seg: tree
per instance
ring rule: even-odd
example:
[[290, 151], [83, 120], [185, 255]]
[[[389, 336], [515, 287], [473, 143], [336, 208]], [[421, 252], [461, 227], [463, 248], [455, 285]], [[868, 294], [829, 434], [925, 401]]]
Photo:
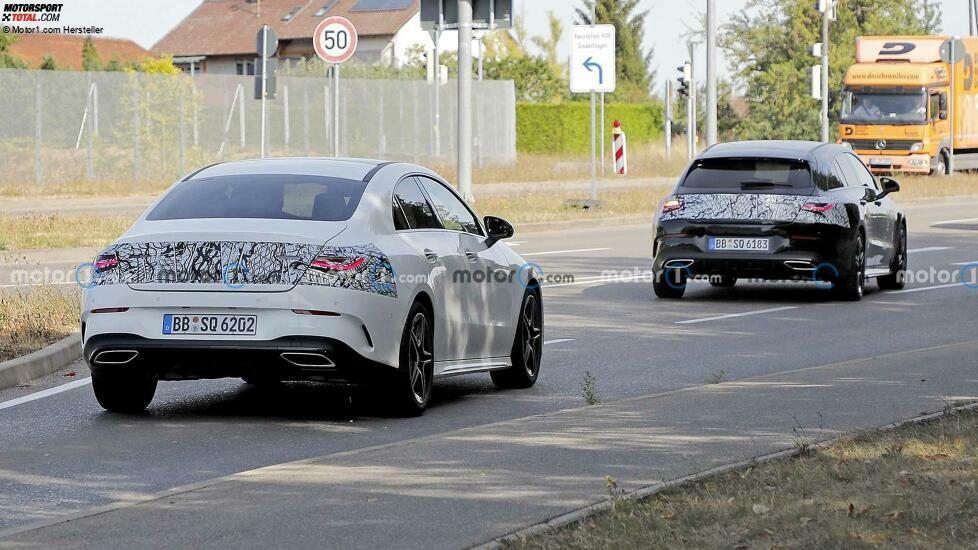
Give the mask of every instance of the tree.
[[96, 71], [100, 70], [101, 66], [98, 53], [93, 40], [90, 34], [85, 40], [82, 51], [82, 71]]
[[39, 65], [39, 69], [44, 70], [58, 70], [59, 68], [54, 58], [51, 54], [46, 54], [43, 58], [41, 64]]
[[22, 69], [27, 68], [26, 64], [18, 58], [9, 53], [9, 47], [14, 43], [17, 38], [17, 34], [4, 33], [0, 33], [0, 68], [9, 68]]
[[613, 24], [616, 28], [616, 68], [617, 90], [612, 97], [618, 100], [640, 101], [648, 99], [649, 92], [655, 76], [654, 71], [650, 70], [652, 64], [653, 48], [643, 52], [644, 28], [645, 18], [648, 12], [634, 13], [640, 0], [583, 0], [583, 7], [575, 9], [580, 24], [591, 24], [591, 10], [594, 5], [596, 24]]
[[549, 36], [545, 37], [537, 36], [532, 37], [531, 40], [535, 45], [541, 49], [548, 63], [555, 66], [560, 64], [558, 56], [558, 46], [563, 33], [563, 24], [553, 11], [548, 11], [549, 27]]
[[[821, 40], [821, 14], [815, 9], [816, 3], [810, 0], [752, 0], [721, 29], [721, 44], [730, 54], [732, 72], [742, 84], [750, 115], [737, 123], [735, 132], [741, 139], [818, 139], [820, 131], [820, 104], [810, 97], [810, 67], [819, 61], [811, 55], [811, 45]], [[837, 98], [846, 69], [854, 62], [855, 36], [862, 35], [934, 34], [940, 21], [939, 8], [925, 0], [848, 0], [837, 4], [837, 18], [831, 25], [829, 58], [829, 111], [831, 120], [837, 120]]]
[[545, 102], [558, 101], [563, 98], [567, 86], [566, 82], [555, 72], [549, 62], [543, 58], [527, 56], [515, 57], [511, 56], [497, 59], [487, 59], [484, 63], [485, 78], [499, 80], [512, 80], [516, 86], [516, 101]]

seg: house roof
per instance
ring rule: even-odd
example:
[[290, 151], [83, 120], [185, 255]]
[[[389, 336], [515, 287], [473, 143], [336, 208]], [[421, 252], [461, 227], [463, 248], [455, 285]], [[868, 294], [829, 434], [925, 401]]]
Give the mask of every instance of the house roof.
[[[256, 53], [256, 34], [265, 23], [278, 33], [279, 40], [311, 39], [317, 25], [324, 17], [339, 15], [351, 20], [360, 36], [375, 36], [394, 35], [419, 9], [419, 0], [412, 0], [406, 9], [375, 9], [367, 11], [351, 11], [359, 0], [262, 0], [258, 2], [243, 0], [206, 0], [166, 35], [152, 49], [159, 54], [167, 53], [176, 56]], [[333, 4], [321, 17], [314, 15], [320, 8]], [[300, 9], [286, 22], [281, 18], [296, 8]]]
[[[20, 34], [9, 48], [10, 54], [24, 61], [32, 68], [38, 68], [46, 55], [51, 55], [58, 66], [80, 71], [82, 64], [82, 51], [87, 35]], [[152, 53], [128, 39], [104, 38], [92, 36], [93, 41], [100, 60], [103, 64], [115, 59], [121, 62], [140, 62], [149, 57], [153, 57]]]

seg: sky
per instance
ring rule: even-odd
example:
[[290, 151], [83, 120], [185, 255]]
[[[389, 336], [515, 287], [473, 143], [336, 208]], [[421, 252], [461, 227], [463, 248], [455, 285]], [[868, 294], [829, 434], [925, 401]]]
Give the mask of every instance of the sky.
[[[64, 9], [82, 15], [77, 23], [103, 25], [107, 36], [130, 38], [142, 46], [149, 48], [196, 7], [202, 0], [69, 0]], [[660, 87], [663, 78], [673, 78], [676, 74], [675, 68], [687, 58], [684, 35], [688, 24], [694, 22], [698, 12], [705, 11], [706, 0], [641, 0], [639, 10], [647, 10], [645, 48], [654, 47], [653, 63], [658, 71], [657, 83]], [[524, 16], [528, 32], [532, 35], [548, 35], [548, 12], [552, 11], [568, 26], [574, 23], [575, 8], [583, 3], [579, 0], [514, 0], [514, 11]], [[964, 0], [939, 0], [943, 13], [943, 33], [948, 34], [967, 34], [968, 21], [967, 4]], [[748, 0], [717, 0], [719, 24], [744, 7]], [[705, 69], [705, 55], [701, 47], [697, 53], [697, 73], [701, 79]], [[721, 49], [719, 53], [718, 68], [721, 78], [728, 73], [728, 65]], [[566, 30], [559, 50], [563, 58], [568, 52]], [[450, 37], [445, 36], [442, 42], [443, 48]], [[72, 16], [72, 23], [76, 23], [76, 17]]]

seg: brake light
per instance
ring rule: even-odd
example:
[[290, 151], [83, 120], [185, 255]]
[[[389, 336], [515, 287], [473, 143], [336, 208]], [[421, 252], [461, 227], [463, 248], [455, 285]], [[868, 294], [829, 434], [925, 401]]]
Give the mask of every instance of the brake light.
[[801, 208], [803, 210], [815, 213], [824, 213], [832, 209], [835, 203], [819, 203], [809, 202], [804, 204]]
[[678, 199], [667, 199], [662, 206], [661, 213], [665, 214], [682, 208], [682, 202]]
[[356, 258], [341, 258], [317, 257], [310, 264], [311, 267], [326, 271], [346, 271], [355, 269], [364, 263], [366, 259], [362, 257]]
[[112, 258], [99, 259], [94, 262], [94, 267], [98, 270], [103, 270], [111, 268], [118, 266], [118, 259], [114, 257], [110, 257]]
[[125, 312], [130, 309], [127, 307], [116, 307], [112, 308], [100, 308], [91, 310], [90, 313], [96, 314], [97, 313], [114, 313]]

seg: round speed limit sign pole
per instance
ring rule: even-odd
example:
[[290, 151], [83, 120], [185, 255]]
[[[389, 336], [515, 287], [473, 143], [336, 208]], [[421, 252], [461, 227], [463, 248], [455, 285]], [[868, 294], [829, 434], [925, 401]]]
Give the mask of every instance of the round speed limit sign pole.
[[339, 65], [350, 58], [355, 52], [358, 40], [358, 34], [353, 24], [346, 17], [332, 16], [324, 19], [318, 24], [313, 36], [313, 45], [318, 56], [326, 62], [333, 65], [333, 156], [338, 158], [340, 149], [339, 132]]

